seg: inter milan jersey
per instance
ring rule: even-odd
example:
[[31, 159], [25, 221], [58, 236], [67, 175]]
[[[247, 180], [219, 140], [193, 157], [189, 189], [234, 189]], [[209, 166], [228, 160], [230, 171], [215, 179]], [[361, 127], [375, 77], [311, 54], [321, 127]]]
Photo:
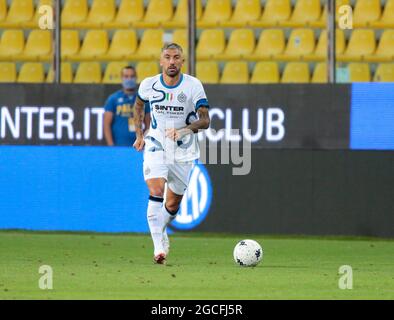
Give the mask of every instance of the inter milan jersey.
[[170, 139], [165, 137], [165, 130], [171, 128], [179, 129], [187, 126], [197, 119], [197, 110], [202, 106], [208, 107], [208, 102], [201, 82], [196, 78], [185, 74], [181, 74], [179, 82], [173, 86], [169, 86], [164, 83], [163, 76], [164, 75], [160, 74], [155, 76], [147, 78], [141, 82], [138, 92], [139, 98], [146, 103], [149, 102], [151, 115], [151, 123], [149, 131], [145, 139], [145, 155], [161, 151], [165, 154], [172, 154], [176, 162], [186, 162], [198, 159], [200, 155], [198, 143], [196, 134], [189, 134], [185, 136], [180, 140], [175, 142]]

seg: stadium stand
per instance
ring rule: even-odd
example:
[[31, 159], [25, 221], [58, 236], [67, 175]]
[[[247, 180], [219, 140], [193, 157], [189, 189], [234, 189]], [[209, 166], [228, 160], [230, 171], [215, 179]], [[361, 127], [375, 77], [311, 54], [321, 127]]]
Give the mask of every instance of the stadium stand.
[[112, 61], [107, 64], [104, 74], [102, 82], [105, 83], [120, 83], [121, 81], [121, 72], [124, 67], [128, 65], [128, 62], [122, 61]]
[[217, 56], [220, 59], [228, 60], [231, 59], [239, 59], [249, 57], [253, 53], [255, 45], [255, 39], [253, 31], [251, 29], [247, 29], [241, 28], [243, 29], [235, 29], [231, 34], [227, 45], [225, 50], [223, 54]]
[[112, 37], [112, 40], [108, 52], [102, 56], [102, 59], [109, 60], [123, 60], [127, 58], [135, 53], [137, 49], [137, 35], [135, 30], [125, 30], [119, 29], [121, 30], [116, 30]]
[[77, 24], [82, 22], [85, 21], [88, 14], [88, 4], [87, 0], [66, 0], [63, 7], [61, 17], [62, 26], [68, 28], [76, 27]]
[[246, 62], [242, 61], [230, 61], [232, 62], [227, 62], [224, 67], [222, 76], [220, 82], [220, 83], [225, 84], [245, 84], [249, 82], [249, 78], [248, 65]]
[[232, 12], [232, 7], [231, 0], [208, 0], [206, 5], [201, 19], [197, 25], [202, 28], [212, 27], [216, 27], [223, 24], [224, 22], [229, 20], [231, 16]]
[[14, 57], [22, 54], [24, 47], [24, 35], [22, 30], [9, 29], [2, 32], [0, 43], [0, 59], [5, 60], [14, 60]]
[[327, 81], [327, 67], [326, 63], [322, 62], [316, 64], [314, 69], [311, 81], [313, 83], [326, 83]]
[[42, 64], [43, 63], [35, 62], [27, 62], [22, 65], [22, 66], [19, 72], [18, 78], [17, 80], [18, 82], [27, 83], [44, 82], [45, 77], [44, 68]]
[[309, 71], [309, 67], [308, 63], [304, 62], [290, 62], [286, 64], [282, 77], [281, 82], [284, 83], [308, 83], [309, 81], [310, 76]]
[[[327, 75], [324, 64], [327, 54], [327, 34], [326, 30], [327, 8], [322, 0], [196, 0], [197, 27], [196, 54], [200, 76], [210, 83], [220, 83], [226, 81], [232, 62], [246, 62], [250, 83], [285, 82], [293, 66], [290, 62], [307, 62], [311, 75], [311, 82], [320, 82]], [[71, 76], [67, 75], [65, 79], [73, 81], [73, 70], [77, 72], [84, 65], [78, 62], [97, 62], [100, 66], [100, 77], [95, 76], [93, 81], [118, 81], [111, 73], [116, 65], [128, 61], [142, 68], [141, 76], [159, 69], [157, 61], [162, 44], [166, 41], [173, 41], [182, 45], [187, 57], [188, 53], [186, 24], [188, 0], [62, 0], [62, 30], [61, 48], [62, 62], [71, 69]], [[336, 30], [337, 60], [341, 69], [349, 65], [349, 79], [360, 81], [379, 81], [390, 78], [390, 65], [394, 60], [394, 0], [336, 0], [337, 10], [343, 5], [351, 5], [354, 13], [354, 30]], [[15, 62], [16, 77], [6, 76], [2, 77], [19, 81], [19, 74], [25, 62], [41, 62], [45, 72], [44, 81], [53, 79], [51, 64], [53, 57], [53, 36], [51, 30], [38, 30], [39, 5], [53, 5], [53, 0], [0, 0], [0, 61], [5, 62], [8, 70], [14, 70], [10, 63]], [[348, 64], [358, 62], [368, 63], [369, 76], [359, 76], [363, 67]], [[308, 77], [302, 76], [300, 81], [305, 82]], [[101, 69], [105, 73], [101, 79]], [[237, 80], [245, 83], [245, 78]], [[207, 76], [201, 75], [203, 69]], [[209, 73], [209, 67], [214, 69]]]
[[372, 22], [376, 21], [380, 18], [381, 14], [381, 7], [380, 0], [357, 0], [354, 10], [353, 22], [355, 27], [364, 27], [369, 26]]
[[[71, 63], [67, 62], [63, 62], [62, 64], [61, 62], [61, 82], [64, 83], [72, 83], [73, 79], [73, 74], [72, 67]], [[54, 80], [55, 75], [54, 74], [54, 69], [51, 67], [50, 67], [47, 75], [46, 82], [53, 82]]]
[[110, 22], [108, 22], [106, 26], [109, 28], [128, 28], [134, 26], [138, 22], [142, 20], [144, 15], [144, 7], [143, 0], [122, 0], [117, 11], [116, 16], [114, 20]]
[[200, 61], [196, 63], [196, 75], [203, 83], [214, 84], [219, 82], [219, 67], [216, 61]]
[[254, 67], [250, 83], [254, 84], [273, 83], [277, 83], [280, 81], [280, 77], [279, 68], [277, 62], [265, 61], [261, 61], [257, 63], [256, 63], [255, 67]]
[[74, 80], [74, 83], [100, 83], [101, 81], [101, 67], [99, 62], [81, 62], [78, 67], [77, 70]]
[[137, 75], [137, 81], [141, 82], [144, 78], [149, 77], [155, 75], [159, 73], [159, 68], [157, 62], [158, 61], [141, 61], [143, 62], [139, 62], [136, 67]]
[[240, 0], [236, 2], [235, 7], [231, 17], [229, 21], [223, 21], [222, 24], [225, 27], [233, 27], [231, 28], [244, 27], [250, 25], [250, 22], [258, 20], [261, 14], [262, 9], [260, 0]]
[[224, 51], [225, 47], [225, 34], [223, 29], [207, 29], [203, 30], [200, 36], [196, 50], [196, 52], [198, 59], [213, 59], [216, 55], [220, 54]]
[[283, 29], [264, 29], [260, 34], [257, 46], [254, 52], [251, 56], [254, 60], [272, 59], [278, 55], [283, 53], [285, 46], [285, 35]]
[[20, 55], [14, 58], [19, 59], [26, 61], [47, 61], [51, 59], [52, 55], [52, 38], [50, 30], [32, 30], [29, 34], [23, 53]]
[[0, 82], [15, 82], [17, 78], [17, 75], [15, 63], [11, 62], [0, 62]]
[[375, 73], [373, 81], [380, 82], [394, 82], [394, 63], [382, 63], [381, 65], [380, 63]]

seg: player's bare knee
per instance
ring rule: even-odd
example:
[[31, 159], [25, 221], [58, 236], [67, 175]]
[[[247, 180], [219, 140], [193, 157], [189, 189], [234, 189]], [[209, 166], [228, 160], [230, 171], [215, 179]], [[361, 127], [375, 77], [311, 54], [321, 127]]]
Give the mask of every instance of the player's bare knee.
[[166, 209], [171, 212], [177, 212], [179, 208], [180, 205], [179, 202], [172, 199], [167, 199], [166, 202]]
[[164, 189], [159, 187], [151, 187], [149, 188], [150, 194], [150, 195], [156, 197], [163, 198], [164, 194]]

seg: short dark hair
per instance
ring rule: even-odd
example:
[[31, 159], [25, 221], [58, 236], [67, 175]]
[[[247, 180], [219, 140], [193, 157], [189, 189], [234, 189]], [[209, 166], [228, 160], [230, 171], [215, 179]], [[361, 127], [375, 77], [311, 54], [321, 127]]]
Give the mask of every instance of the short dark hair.
[[183, 49], [182, 48], [179, 44], [175, 43], [167, 43], [162, 47], [161, 52], [162, 52], [168, 49], [177, 49], [182, 53], [183, 53]]
[[126, 70], [133, 70], [135, 74], [136, 72], [136, 70], [134, 66], [128, 65], [124, 67], [123, 67], [121, 72], [123, 75], [123, 71]]

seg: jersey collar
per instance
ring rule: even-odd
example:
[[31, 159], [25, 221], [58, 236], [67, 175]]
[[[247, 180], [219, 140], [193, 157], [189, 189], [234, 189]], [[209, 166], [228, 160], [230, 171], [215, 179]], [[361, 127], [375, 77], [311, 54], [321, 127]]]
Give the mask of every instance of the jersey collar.
[[168, 89], [173, 89], [177, 87], [182, 83], [183, 79], [183, 73], [181, 73], [180, 78], [177, 84], [173, 85], [174, 86], [170, 86], [166, 85], [163, 78], [163, 74], [160, 75], [160, 81], [163, 86]]

